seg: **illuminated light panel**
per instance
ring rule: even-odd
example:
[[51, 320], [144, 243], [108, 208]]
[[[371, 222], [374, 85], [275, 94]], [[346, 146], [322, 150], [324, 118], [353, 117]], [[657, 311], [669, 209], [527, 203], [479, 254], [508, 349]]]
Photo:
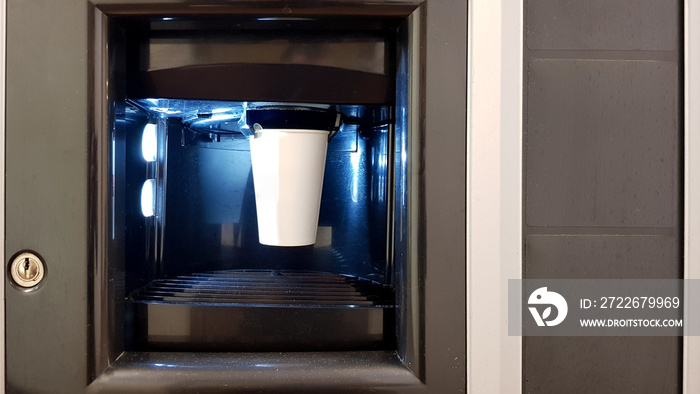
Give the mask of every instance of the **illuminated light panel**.
[[154, 216], [155, 212], [156, 198], [155, 200], [156, 192], [156, 179], [147, 179], [144, 183], [142, 187], [141, 196], [141, 210], [144, 217], [150, 217]]
[[157, 143], [156, 124], [149, 123], [145, 126], [143, 130], [142, 143], [142, 154], [144, 159], [148, 162], [152, 162], [156, 161], [157, 153]]

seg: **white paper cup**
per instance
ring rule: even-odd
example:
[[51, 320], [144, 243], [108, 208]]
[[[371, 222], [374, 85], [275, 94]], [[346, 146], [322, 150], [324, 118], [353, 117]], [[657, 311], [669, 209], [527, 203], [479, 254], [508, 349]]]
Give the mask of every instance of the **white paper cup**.
[[250, 143], [258, 224], [259, 242], [264, 245], [281, 246], [301, 246], [315, 244], [329, 131], [320, 130], [296, 129], [264, 129], [256, 132]]

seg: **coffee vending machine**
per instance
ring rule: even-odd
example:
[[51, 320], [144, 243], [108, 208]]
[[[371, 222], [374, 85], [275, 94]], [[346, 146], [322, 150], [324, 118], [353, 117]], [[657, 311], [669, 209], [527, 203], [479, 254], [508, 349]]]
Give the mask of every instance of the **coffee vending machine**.
[[6, 392], [31, 393], [56, 392], [457, 392], [465, 389], [466, 253], [466, 2], [458, 0], [226, 1], [7, 1], [6, 244]]

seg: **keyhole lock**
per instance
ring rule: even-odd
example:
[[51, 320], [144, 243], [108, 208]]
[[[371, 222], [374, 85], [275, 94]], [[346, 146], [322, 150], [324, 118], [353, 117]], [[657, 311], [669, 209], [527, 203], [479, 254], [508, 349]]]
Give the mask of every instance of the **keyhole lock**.
[[43, 261], [36, 254], [29, 252], [22, 252], [14, 257], [10, 265], [10, 273], [14, 283], [22, 288], [29, 289], [36, 287], [41, 282], [44, 277], [45, 271], [45, 267]]

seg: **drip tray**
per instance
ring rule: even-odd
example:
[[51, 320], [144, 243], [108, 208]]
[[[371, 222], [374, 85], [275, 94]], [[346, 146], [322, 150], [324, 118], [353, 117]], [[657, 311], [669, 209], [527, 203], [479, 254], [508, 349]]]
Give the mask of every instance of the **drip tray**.
[[133, 343], [138, 350], [209, 351], [252, 351], [353, 350], [379, 349], [393, 346], [394, 330], [394, 295], [389, 287], [370, 281], [344, 275], [310, 272], [267, 270], [225, 270], [182, 276], [154, 281], [128, 298], [127, 303], [133, 317]]

